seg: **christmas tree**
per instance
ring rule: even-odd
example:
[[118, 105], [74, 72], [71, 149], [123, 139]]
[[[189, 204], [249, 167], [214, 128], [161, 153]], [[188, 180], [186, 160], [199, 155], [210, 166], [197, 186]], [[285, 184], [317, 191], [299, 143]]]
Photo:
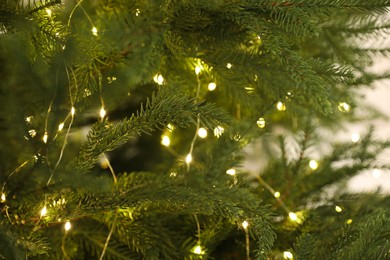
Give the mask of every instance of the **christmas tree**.
[[[377, 112], [366, 109], [364, 116], [358, 111], [362, 101], [360, 90], [379, 80], [389, 78], [389, 73], [373, 73], [368, 70], [375, 57], [389, 55], [388, 46], [369, 46], [366, 42], [381, 39], [390, 27], [386, 14], [390, 6], [390, 0], [263, 0], [70, 0], [26, 1], [2, 0], [0, 4], [0, 74], [1, 80], [0, 109], [0, 182], [2, 186], [0, 209], [0, 259], [294, 259], [390, 259], [389, 197], [381, 192], [351, 193], [346, 188], [346, 181], [365, 170], [385, 170], [389, 165], [377, 157], [390, 146], [390, 142], [375, 139], [375, 130], [371, 128], [349, 140], [337, 141], [331, 133], [341, 129], [345, 122], [368, 121]], [[260, 166], [256, 171], [249, 170], [247, 160], [251, 155]], [[258, 149], [250, 155], [248, 147], [256, 143]]]

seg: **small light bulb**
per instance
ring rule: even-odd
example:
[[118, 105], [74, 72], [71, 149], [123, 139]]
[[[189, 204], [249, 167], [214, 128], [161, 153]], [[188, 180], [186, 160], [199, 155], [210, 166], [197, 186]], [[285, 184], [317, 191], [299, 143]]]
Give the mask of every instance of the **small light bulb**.
[[204, 128], [202, 127], [198, 129], [197, 133], [200, 138], [206, 138], [208, 134], [207, 130]]
[[41, 211], [40, 213], [41, 217], [42, 217], [46, 216], [47, 212], [47, 208], [48, 207], [44, 206]]
[[175, 128], [175, 126], [169, 123], [167, 126], [167, 128], [169, 132], [173, 132]]
[[353, 133], [351, 136], [351, 140], [353, 143], [357, 143], [360, 139], [360, 134], [358, 133]]
[[293, 259], [293, 254], [292, 253], [288, 251], [284, 251], [283, 254], [284, 259]]
[[243, 221], [242, 223], [242, 227], [246, 230], [248, 228], [249, 224], [247, 221]]
[[106, 110], [102, 107], [99, 112], [100, 118], [104, 119], [102, 118], [104, 118], [106, 114]]
[[91, 30], [93, 35], [95, 36], [99, 35], [96, 33], [98, 32], [96, 27], [93, 27], [92, 30]]
[[226, 67], [229, 69], [233, 68], [232, 67], [232, 64], [231, 63], [227, 63]]
[[161, 144], [167, 147], [170, 145], [170, 139], [167, 135], [163, 135], [162, 137]]
[[348, 219], [346, 222], [347, 225], [348, 223], [348, 225], [352, 223], [354, 221], [352, 219]]
[[295, 213], [291, 212], [289, 214], [289, 218], [293, 221], [297, 221], [298, 219], [297, 215]]
[[192, 250], [193, 253], [196, 254], [200, 255], [204, 254], [204, 251], [203, 251], [201, 246], [200, 245], [196, 245]]
[[35, 137], [36, 135], [36, 130], [32, 129], [31, 129], [27, 132], [29, 133], [31, 137]]
[[257, 124], [259, 128], [264, 128], [266, 124], [265, 121], [265, 119], [264, 118], [260, 118], [257, 120]]
[[46, 12], [50, 17], [52, 13], [53, 12], [49, 9], [45, 9]]
[[340, 102], [338, 106], [339, 111], [344, 112], [349, 112], [350, 110], [350, 105], [348, 103], [344, 102]]
[[231, 175], [235, 175], [236, 174], [236, 170], [232, 168], [230, 170], [229, 168], [226, 172], [226, 174]]
[[48, 135], [47, 132], [45, 132], [43, 138], [43, 142], [46, 143], [47, 143], [48, 139]]
[[189, 154], [187, 154], [186, 159], [186, 163], [188, 163], [192, 162], [192, 156], [189, 152]]
[[25, 120], [27, 123], [31, 123], [33, 118], [33, 116], [29, 116], [25, 118]]
[[309, 166], [312, 170], [316, 170], [318, 167], [318, 162], [314, 160], [310, 160], [309, 165]]
[[140, 15], [140, 11], [137, 7], [135, 15], [138, 16]]
[[286, 107], [284, 103], [280, 102], [278, 102], [276, 106], [279, 111], [285, 111], [286, 109]]
[[4, 203], [6, 200], [6, 196], [3, 192], [1, 195], [1, 201], [0, 199], [1, 203]]
[[222, 126], [218, 126], [214, 128], [214, 134], [218, 139], [224, 132], [224, 128]]
[[339, 206], [335, 206], [335, 211], [339, 213], [342, 212], [342, 208]]
[[58, 131], [61, 131], [64, 127], [64, 123], [60, 123], [58, 127]]
[[73, 106], [71, 109], [71, 115], [74, 116], [75, 114], [75, 108]]
[[159, 85], [163, 85], [164, 81], [164, 79], [162, 75], [160, 74], [156, 74], [153, 78], [154, 81]]
[[201, 67], [200, 66], [196, 66], [195, 69], [195, 74], [198, 75], [199, 75], [199, 74], [201, 71]]
[[208, 84], [208, 90], [210, 91], [214, 91], [215, 90], [217, 86], [216, 87], [216, 83], [212, 82]]
[[281, 195], [280, 192], [276, 191], [274, 194], [275, 199], [276, 198], [280, 198]]
[[375, 179], [379, 179], [381, 176], [381, 171], [377, 169], [375, 169], [372, 171], [372, 175]]
[[67, 221], [64, 226], [65, 231], [69, 231], [71, 228], [71, 223], [68, 221]]

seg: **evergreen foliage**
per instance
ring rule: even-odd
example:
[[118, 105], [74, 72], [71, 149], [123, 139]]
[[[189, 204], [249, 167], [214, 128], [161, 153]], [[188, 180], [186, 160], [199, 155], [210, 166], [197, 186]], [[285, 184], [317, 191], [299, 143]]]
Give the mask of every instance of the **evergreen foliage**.
[[[375, 139], [373, 127], [357, 142], [332, 142], [322, 136], [324, 129], [338, 130], [345, 121], [358, 121], [359, 90], [389, 77], [389, 71], [378, 74], [367, 71], [375, 56], [389, 57], [389, 47], [363, 46], [362, 41], [380, 38], [389, 32], [389, 23], [386, 19], [390, 5], [390, 0], [264, 0], [75, 0], [23, 1], [3, 0], [0, 4], [0, 115], [0, 182], [2, 186], [0, 208], [0, 259], [276, 259], [289, 258], [289, 252], [297, 259], [388, 259], [390, 255], [389, 197], [380, 192], [352, 194], [345, 189], [346, 181], [365, 170], [388, 169], [389, 165], [377, 159], [389, 146], [390, 142]], [[245, 163], [247, 146], [255, 143], [262, 145], [255, 157], [265, 166], [253, 175]], [[319, 155], [318, 164], [309, 166], [315, 152]], [[196, 134], [201, 128], [209, 134], [204, 139]], [[323, 152], [322, 145], [330, 146], [329, 152]]]

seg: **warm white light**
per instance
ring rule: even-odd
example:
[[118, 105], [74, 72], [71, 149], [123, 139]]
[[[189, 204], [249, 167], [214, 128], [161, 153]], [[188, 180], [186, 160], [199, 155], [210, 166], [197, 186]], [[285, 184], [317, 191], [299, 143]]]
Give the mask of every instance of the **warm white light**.
[[50, 17], [52, 13], [53, 12], [49, 9], [45, 9], [46, 12]]
[[68, 221], [67, 221], [64, 226], [65, 231], [69, 231], [71, 228], [71, 223]]
[[40, 213], [41, 217], [42, 217], [46, 216], [47, 212], [47, 208], [48, 207], [44, 206], [41, 211]]
[[339, 213], [342, 212], [342, 208], [339, 206], [335, 206], [335, 211]]
[[293, 259], [293, 254], [292, 253], [288, 251], [284, 251], [283, 254], [284, 259]]
[[106, 110], [102, 107], [99, 112], [100, 118], [104, 119], [102, 118], [104, 118], [106, 114]]
[[344, 102], [340, 102], [338, 106], [338, 109], [342, 112], [348, 112], [350, 109], [350, 105], [348, 103]]
[[279, 111], [285, 111], [286, 109], [286, 107], [284, 103], [280, 102], [278, 102], [276, 106]]
[[289, 214], [289, 218], [293, 221], [297, 221], [298, 219], [297, 215], [295, 213], [291, 212]]
[[358, 133], [353, 133], [351, 136], [351, 141], [355, 143], [357, 143], [360, 139], [360, 134]]
[[95, 36], [99, 35], [97, 33], [97, 28], [95, 27], [93, 27], [92, 30], [91, 30], [93, 35]]
[[231, 175], [235, 175], [236, 174], [236, 170], [232, 168], [230, 170], [229, 168], [226, 172], [226, 174]]
[[200, 66], [196, 66], [195, 69], [195, 74], [198, 75], [201, 71], [201, 67]]
[[312, 170], [316, 170], [318, 167], [318, 162], [314, 160], [310, 160], [309, 165], [309, 166]]
[[163, 135], [162, 137], [161, 144], [167, 147], [170, 145], [170, 139], [167, 135]]
[[372, 172], [372, 176], [376, 179], [380, 178], [381, 176], [381, 171], [378, 169], [374, 169]]
[[276, 191], [274, 194], [275, 199], [276, 198], [280, 198], [281, 195], [280, 192]]
[[203, 251], [201, 246], [200, 245], [196, 245], [192, 250], [193, 253], [196, 254], [200, 255], [204, 254], [204, 251]]
[[348, 225], [352, 223], [354, 221], [352, 219], [348, 219], [346, 222], [347, 225], [348, 223]]
[[164, 81], [164, 79], [162, 75], [158, 74], [156, 74], [153, 78], [154, 81], [159, 85], [163, 85]]
[[35, 137], [36, 135], [36, 130], [32, 129], [31, 129], [27, 132], [29, 133], [31, 137]]
[[33, 118], [33, 116], [29, 116], [25, 118], [25, 120], [27, 123], [31, 123]]
[[138, 16], [140, 15], [140, 11], [137, 7], [135, 15]]
[[247, 221], [243, 221], [242, 223], [242, 227], [246, 230], [248, 228], [249, 224]]
[[168, 131], [171, 132], [175, 129], [175, 126], [169, 123], [167, 126]]
[[216, 87], [216, 83], [212, 82], [208, 84], [208, 90], [210, 91], [214, 91], [215, 90], [217, 86]]
[[47, 132], [45, 132], [43, 138], [43, 142], [46, 143], [47, 143], [48, 139], [48, 135]]
[[192, 155], [190, 154], [188, 154], [185, 159], [186, 163], [189, 164], [192, 160]]
[[264, 118], [260, 118], [257, 120], [257, 124], [259, 128], [264, 128], [266, 123], [265, 124], [265, 119]]
[[218, 126], [214, 128], [214, 134], [218, 139], [224, 132], [224, 128], [222, 126]]
[[71, 115], [74, 116], [75, 114], [75, 108], [73, 106], [71, 109]]
[[60, 123], [58, 127], [58, 131], [61, 131], [64, 127], [64, 123]]
[[4, 203], [6, 200], [6, 196], [3, 192], [1, 195], [1, 203]]
[[204, 128], [202, 127], [198, 129], [197, 133], [200, 138], [206, 138], [208, 134], [207, 130]]
[[232, 67], [232, 64], [231, 63], [227, 63], [226, 67], [229, 69], [233, 68]]

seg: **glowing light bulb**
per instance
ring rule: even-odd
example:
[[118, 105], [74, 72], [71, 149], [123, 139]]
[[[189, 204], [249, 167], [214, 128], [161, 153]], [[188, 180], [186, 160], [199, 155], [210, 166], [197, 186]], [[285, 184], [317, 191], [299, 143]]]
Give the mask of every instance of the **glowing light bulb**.
[[352, 219], [348, 219], [346, 222], [347, 225], [348, 223], [348, 225], [352, 223], [354, 221]]
[[284, 251], [283, 254], [283, 258], [286, 259], [293, 259], [293, 254], [292, 253], [288, 251]]
[[214, 128], [214, 134], [218, 139], [224, 132], [224, 128], [222, 126], [218, 126]]
[[48, 139], [48, 135], [47, 132], [45, 132], [43, 138], [43, 142], [46, 143], [47, 143]]
[[188, 154], [185, 159], [185, 161], [188, 165], [192, 160], [192, 155], [190, 154]]
[[45, 205], [41, 210], [40, 214], [42, 218], [43, 217], [46, 216], [47, 212], [47, 208]]
[[207, 130], [204, 128], [202, 127], [198, 129], [197, 133], [200, 138], [206, 138], [208, 134]]
[[372, 171], [372, 175], [375, 179], [379, 179], [381, 176], [381, 171], [377, 169], [375, 169]]
[[342, 212], [342, 208], [339, 206], [335, 206], [335, 211], [339, 213]]
[[236, 174], [236, 170], [232, 168], [230, 170], [229, 168], [226, 172], [226, 174], [231, 175], [235, 175]]
[[173, 132], [175, 128], [175, 126], [169, 123], [167, 126], [167, 128], [169, 132]]
[[73, 106], [71, 109], [71, 115], [74, 116], [75, 114], [75, 108]]
[[249, 224], [247, 221], [243, 221], [242, 223], [242, 227], [246, 230], [248, 228]]
[[67, 221], [64, 226], [65, 231], [69, 231], [71, 228], [71, 223], [68, 221]]
[[137, 7], [135, 15], [138, 16], [139, 16], [141, 12], [140, 11]]
[[4, 203], [6, 200], [6, 196], [3, 192], [1, 195], [1, 201], [0, 199], [1, 203]]
[[314, 160], [310, 160], [309, 165], [309, 166], [312, 170], [316, 170], [318, 167], [318, 162]]
[[91, 30], [93, 35], [96, 36], [98, 35], [98, 32], [96, 27], [93, 27], [92, 30]]
[[295, 221], [299, 220], [298, 219], [297, 215], [295, 213], [291, 212], [290, 211], [289, 216], [290, 220]]
[[200, 255], [204, 254], [204, 252], [201, 246], [200, 245], [196, 245], [192, 250], [193, 253], [196, 254]]
[[52, 13], [53, 12], [49, 9], [45, 9], [46, 12], [50, 17]]
[[104, 118], [106, 114], [106, 110], [102, 107], [99, 112], [100, 118], [103, 119]]
[[360, 139], [360, 134], [358, 133], [353, 133], [351, 136], [351, 141], [355, 143], [357, 143]]
[[214, 91], [215, 90], [217, 86], [216, 87], [216, 83], [212, 82], [208, 84], [208, 90], [210, 91]]
[[196, 66], [195, 69], [195, 74], [198, 75], [199, 75], [199, 74], [201, 71], [201, 67], [200, 66]]
[[27, 132], [29, 133], [31, 137], [35, 137], [36, 135], [36, 130], [32, 129], [31, 129]]
[[276, 191], [274, 194], [275, 199], [276, 198], [280, 198], [281, 195], [280, 192]]
[[344, 102], [340, 102], [338, 106], [339, 111], [344, 112], [349, 112], [350, 110], [350, 105], [348, 103]]
[[232, 64], [231, 63], [227, 63], [226, 67], [229, 69], [233, 68], [232, 67]]
[[265, 119], [264, 118], [260, 118], [257, 120], [257, 124], [259, 128], [264, 128], [266, 124], [265, 121]]
[[60, 123], [58, 127], [58, 131], [61, 131], [64, 127], [64, 123]]
[[25, 120], [27, 123], [31, 123], [33, 118], [33, 116], [29, 116], [25, 118]]
[[164, 81], [164, 79], [162, 75], [160, 74], [156, 74], [153, 78], [154, 81], [159, 85], [163, 85]]
[[285, 104], [279, 101], [276, 106], [276, 108], [280, 111], [285, 111], [286, 109], [286, 108]]
[[167, 135], [163, 135], [162, 137], [161, 144], [167, 147], [170, 145], [170, 139]]

